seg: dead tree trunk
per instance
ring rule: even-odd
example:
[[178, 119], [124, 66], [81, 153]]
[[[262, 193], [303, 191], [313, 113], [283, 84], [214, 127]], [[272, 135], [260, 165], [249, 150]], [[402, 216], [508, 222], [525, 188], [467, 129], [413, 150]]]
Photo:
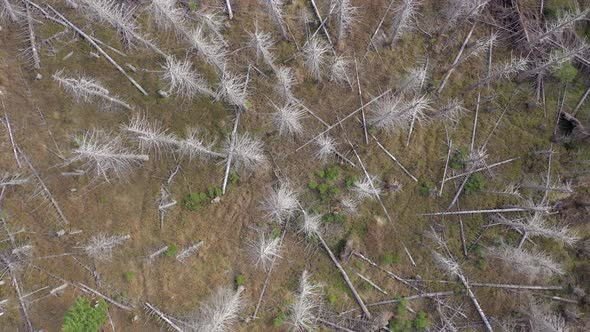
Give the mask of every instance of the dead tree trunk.
[[321, 244], [327, 252], [331, 259], [338, 269], [340, 273], [344, 279], [347, 285], [350, 289], [355, 299], [361, 308], [364, 314], [367, 319], [371, 319], [372, 316], [368, 309], [364, 303], [364, 302], [354, 287], [346, 272], [343, 268], [339, 263], [337, 259], [321, 235], [317, 234]]

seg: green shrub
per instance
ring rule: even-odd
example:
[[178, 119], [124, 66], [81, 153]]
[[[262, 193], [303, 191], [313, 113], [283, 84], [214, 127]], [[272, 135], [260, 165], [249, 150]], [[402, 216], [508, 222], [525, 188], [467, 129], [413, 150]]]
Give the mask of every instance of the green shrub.
[[135, 273], [131, 271], [127, 271], [123, 273], [123, 277], [125, 281], [129, 283], [130, 282], [135, 278]]
[[430, 182], [423, 182], [420, 184], [419, 191], [420, 195], [424, 196], [426, 197], [430, 195], [430, 193], [435, 189], [433, 189], [434, 187], [432, 183]]
[[485, 186], [485, 177], [480, 173], [475, 173], [471, 175], [470, 175], [465, 185], [464, 192], [468, 194], [482, 190]]
[[169, 257], [175, 257], [178, 251], [178, 248], [176, 244], [170, 244], [167, 249], [165, 254]]
[[232, 170], [230, 173], [229, 180], [230, 184], [234, 185], [238, 184], [240, 177], [239, 179], [239, 174], [237, 172]]
[[311, 179], [308, 185], [308, 187], [313, 190], [314, 190], [318, 188], [318, 184], [315, 180]]
[[345, 223], [346, 219], [344, 215], [343, 214], [333, 213], [326, 213], [328, 214], [324, 214], [322, 217], [323, 222], [330, 223], [336, 223], [341, 224]]
[[338, 299], [336, 295], [334, 293], [328, 292], [326, 297], [327, 301], [331, 306], [336, 306], [334, 305], [338, 304]]
[[237, 276], [236, 275], [235, 282], [236, 286], [239, 287], [244, 285], [245, 283], [245, 276], [241, 274]]
[[96, 332], [107, 322], [107, 310], [108, 310], [106, 302], [102, 299], [97, 300], [95, 305], [89, 299], [82, 297], [78, 297], [73, 305], [69, 308], [65, 314], [62, 329], [63, 332]]
[[358, 178], [356, 176], [352, 175], [353, 176], [347, 176], [345, 179], [345, 186], [347, 189], [352, 187], [353, 186], [356, 181], [357, 183]]
[[287, 316], [283, 313], [281, 311], [273, 320], [273, 326], [275, 327], [279, 327], [287, 320]]
[[222, 190], [220, 187], [216, 186], [214, 187], [209, 187], [208, 190], [207, 195], [209, 199], [213, 199], [217, 197], [221, 197], [222, 195]]
[[401, 259], [401, 257], [397, 254], [386, 254], [382, 256], [381, 260], [382, 264], [387, 265], [397, 264], [400, 263]]
[[205, 193], [189, 193], [184, 197], [183, 202], [184, 207], [191, 211], [196, 211], [200, 209], [201, 207], [201, 203], [204, 199], [203, 200], [203, 195], [206, 197], [204, 197], [206, 200], [207, 196]]
[[449, 161], [449, 167], [455, 170], [461, 170], [465, 167], [465, 163], [467, 156], [467, 155], [464, 149], [460, 148], [456, 150], [455, 150], [450, 160]]
[[424, 331], [428, 327], [429, 323], [426, 313], [422, 311], [419, 311], [416, 316], [415, 320], [414, 321], [414, 328], [418, 331]]
[[566, 62], [557, 69], [553, 71], [553, 75], [557, 78], [563, 83], [569, 83], [573, 82], [576, 77], [578, 73], [578, 70], [570, 63], [572, 62]]

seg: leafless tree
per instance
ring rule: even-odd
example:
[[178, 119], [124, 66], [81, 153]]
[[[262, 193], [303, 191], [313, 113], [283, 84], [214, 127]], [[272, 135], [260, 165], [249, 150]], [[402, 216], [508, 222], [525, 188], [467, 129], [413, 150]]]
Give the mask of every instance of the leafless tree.
[[436, 117], [453, 126], [456, 127], [459, 123], [461, 119], [468, 110], [463, 106], [463, 101], [455, 98], [456, 99], [452, 99], [436, 112]]
[[276, 93], [283, 97], [286, 103], [292, 102], [295, 98], [294, 94], [293, 96], [292, 88], [295, 82], [291, 68], [287, 67], [279, 66], [275, 73], [277, 78], [278, 84], [275, 85], [275, 89]]
[[149, 160], [149, 156], [140, 154], [136, 154], [123, 146], [122, 139], [118, 136], [113, 137], [101, 131], [92, 130], [77, 139], [78, 147], [73, 150], [73, 157], [66, 162], [69, 164], [83, 162], [83, 167], [87, 169], [89, 173], [95, 173], [96, 177], [103, 178], [108, 181], [111, 175], [120, 179], [132, 172], [132, 170], [143, 162]]
[[328, 44], [323, 41], [320, 37], [316, 35], [310, 38], [307, 43], [303, 49], [303, 54], [305, 59], [305, 63], [308, 69], [315, 79], [321, 80], [322, 76], [322, 72], [327, 60], [327, 56], [330, 49]]
[[198, 129], [194, 128], [189, 128], [187, 131], [186, 138], [180, 141], [178, 145], [178, 152], [182, 155], [188, 157], [190, 161], [195, 158], [199, 158], [205, 160], [212, 157], [217, 158], [224, 158], [225, 154], [213, 151], [213, 143], [207, 143], [200, 133]]
[[294, 331], [302, 331], [300, 332], [316, 330], [318, 317], [317, 312], [320, 308], [321, 302], [321, 288], [309, 280], [309, 275], [307, 271], [304, 271], [301, 277], [299, 287], [299, 292], [290, 308], [289, 323], [292, 327]]
[[163, 228], [164, 219], [172, 207], [174, 207], [177, 203], [177, 201], [173, 199], [171, 194], [166, 186], [162, 185], [158, 196], [156, 202], [160, 219], [160, 228]]
[[134, 115], [128, 123], [121, 126], [121, 129], [131, 135], [133, 140], [137, 143], [141, 151], [145, 153], [154, 151], [156, 153], [173, 151], [179, 144], [179, 139], [175, 135], [168, 132], [159, 122], [155, 121], [150, 122], [145, 114], [138, 113]]
[[225, 16], [218, 11], [199, 10], [195, 14], [196, 18], [203, 23], [203, 26], [207, 28], [211, 33], [215, 34], [216, 40], [220, 41], [224, 44], [226, 44], [223, 38], [222, 32], [226, 26]]
[[233, 164], [235, 168], [240, 169], [241, 168], [251, 172], [263, 169], [268, 166], [268, 161], [264, 153], [263, 145], [262, 141], [259, 140], [246, 133], [247, 134], [236, 134], [235, 140], [232, 149], [231, 139], [226, 140], [224, 149], [225, 153], [224, 158], [228, 157], [231, 152], [233, 154], [234, 162]]
[[341, 41], [345, 39], [352, 26], [358, 21], [358, 8], [353, 6], [350, 0], [331, 0], [336, 2], [334, 3], [335, 8], [334, 11], [336, 18], [337, 36], [337, 40]]
[[249, 33], [250, 40], [248, 45], [255, 50], [257, 59], [260, 58], [271, 68], [274, 70], [275, 66], [274, 62], [275, 60], [274, 56], [271, 51], [272, 48], [275, 42], [270, 34], [260, 30], [256, 24], [256, 28], [254, 33]]
[[554, 21], [550, 21], [546, 28], [545, 32], [538, 32], [537, 35], [532, 38], [529, 43], [532, 45], [542, 42], [553, 36], [559, 35], [565, 30], [575, 25], [575, 23], [580, 21], [587, 20], [586, 16], [590, 11], [590, 10], [581, 11], [577, 8], [573, 11], [562, 11], [558, 13], [558, 17]]
[[367, 198], [374, 199], [381, 195], [383, 191], [381, 182], [378, 177], [374, 176], [370, 176], [370, 178], [364, 177], [360, 180], [355, 181], [351, 189], [355, 194], [358, 200], [363, 200]]
[[535, 279], [539, 277], [548, 277], [555, 274], [560, 275], [565, 274], [560, 264], [553, 260], [550, 255], [542, 252], [532, 251], [522, 248], [516, 248], [504, 244], [498, 247], [488, 249], [486, 254], [498, 258], [511, 266], [516, 271], [527, 276], [531, 279]]
[[121, 100], [116, 96], [111, 95], [108, 89], [104, 88], [98, 81], [92, 78], [81, 76], [78, 78], [68, 77], [63, 74], [63, 71], [59, 71], [53, 74], [53, 79], [57, 82], [78, 101], [89, 103], [95, 101], [101, 101], [104, 109], [111, 109], [114, 107], [122, 107], [126, 109], [131, 109], [131, 106]]
[[280, 182], [278, 186], [271, 189], [270, 193], [267, 194], [262, 204], [262, 210], [266, 212], [269, 219], [280, 224], [293, 217], [298, 210], [299, 206], [298, 199], [298, 194], [292, 189], [291, 185], [285, 182]]
[[248, 110], [248, 105], [247, 100], [248, 96], [247, 89], [246, 90], [247, 85], [244, 76], [232, 74], [228, 72], [224, 71], [223, 75], [220, 82], [220, 86], [217, 95], [217, 100], [222, 99], [228, 103], [239, 108], [241, 110]]
[[202, 25], [200, 25], [190, 33], [189, 41], [194, 49], [209, 63], [217, 67], [217, 69], [223, 71], [226, 66], [228, 53], [222, 40], [215, 36], [208, 36], [206, 35]]
[[[533, 237], [538, 236], [555, 240], [571, 246], [576, 243], [579, 239], [577, 234], [564, 226], [551, 225], [546, 218], [546, 214], [541, 211], [533, 211], [529, 216], [523, 219], [511, 220], [500, 216], [498, 223], [520, 230], [528, 234], [529, 237]], [[533, 203], [527, 203], [530, 205]]]
[[100, 233], [92, 237], [88, 243], [83, 248], [86, 254], [91, 257], [98, 260], [109, 260], [112, 258], [113, 250], [116, 247], [122, 244], [126, 240], [130, 239], [130, 235], [118, 235], [108, 236], [104, 233]]
[[416, 122], [420, 123], [426, 120], [426, 116], [425, 111], [430, 110], [431, 99], [425, 95], [414, 97], [408, 100], [398, 96], [391, 94], [377, 102], [375, 107], [371, 109], [371, 113], [369, 119], [369, 123], [379, 129], [384, 129], [391, 133], [399, 129], [407, 129], [411, 131]]
[[547, 306], [543, 304], [539, 304], [532, 301], [529, 306], [528, 316], [530, 320], [532, 326], [531, 326], [534, 331], [542, 331], [565, 332], [569, 331], [565, 320], [560, 314], [551, 312], [551, 311]]
[[265, 6], [269, 13], [273, 22], [280, 28], [283, 38], [287, 38], [286, 24], [284, 20], [283, 13], [283, 8], [285, 4], [285, 0], [258, 0]]
[[276, 106], [272, 101], [271, 103], [275, 111], [272, 116], [272, 122], [275, 127], [279, 129], [279, 135], [287, 135], [292, 136], [299, 135], [303, 133], [303, 127], [301, 121], [304, 117], [305, 111], [296, 104], [287, 104], [281, 107]]
[[460, 19], [466, 19], [480, 15], [486, 6], [489, 0], [448, 0], [445, 5], [443, 13], [444, 19], [446, 23], [445, 28], [449, 28], [455, 26]]
[[168, 57], [163, 68], [164, 69], [162, 78], [168, 87], [167, 93], [172, 93], [184, 98], [191, 99], [196, 96], [201, 94], [213, 97], [215, 96], [214, 92], [208, 87], [206, 82], [192, 69], [192, 64], [187, 57], [184, 61], [179, 61], [171, 57]]
[[202, 331], [219, 332], [228, 331], [233, 324], [238, 320], [240, 311], [243, 309], [245, 303], [242, 295], [243, 287], [239, 287], [237, 291], [231, 289], [226, 287], [219, 287], [209, 300], [201, 305], [196, 316], [188, 320], [188, 324], [192, 331], [198, 332]]
[[418, 14], [418, 8], [421, 4], [421, 1], [415, 0], [402, 0], [400, 4], [394, 10], [395, 13], [391, 27], [390, 42], [393, 43], [405, 33], [415, 28], [416, 22], [416, 17]]
[[166, 31], [173, 31], [179, 34], [183, 34], [187, 31], [185, 29], [186, 17], [184, 11], [179, 7], [177, 5], [176, 0], [151, 0], [148, 6], [148, 10], [157, 26]]
[[353, 62], [350, 58], [340, 55], [334, 58], [330, 66], [330, 80], [338, 83], [342, 85], [351, 85], [351, 73]]
[[25, 16], [21, 9], [21, 8], [18, 7], [14, 5], [8, 0], [1, 0], [0, 3], [0, 19], [2, 19], [6, 18], [12, 22], [13, 23], [15, 23]]
[[249, 244], [249, 251], [253, 261], [256, 266], [261, 266], [266, 272], [270, 267], [271, 263], [277, 258], [281, 258], [281, 254], [282, 248], [281, 241], [280, 237], [275, 237], [269, 236], [263, 232], [258, 232], [258, 236], [257, 240], [251, 241]]

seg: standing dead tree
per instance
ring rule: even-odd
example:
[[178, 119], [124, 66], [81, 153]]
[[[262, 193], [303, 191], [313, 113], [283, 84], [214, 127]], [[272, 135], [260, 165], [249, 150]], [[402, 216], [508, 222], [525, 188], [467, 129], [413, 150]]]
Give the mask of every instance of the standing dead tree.
[[230, 330], [230, 326], [239, 319], [239, 314], [245, 305], [245, 301], [242, 294], [244, 288], [240, 287], [235, 291], [229, 288], [223, 287], [219, 287], [207, 302], [201, 304], [197, 314], [187, 319], [188, 330], [196, 332], [203, 331], [218, 332], [222, 332]]
[[536, 279], [540, 277], [548, 277], [554, 275], [563, 275], [564, 273], [562, 265], [552, 259], [550, 255], [542, 252], [529, 250], [522, 248], [516, 248], [504, 244], [496, 248], [489, 248], [487, 251], [487, 255], [491, 257], [497, 258], [509, 265], [516, 271], [526, 276], [530, 279]]
[[113, 250], [116, 247], [122, 244], [126, 240], [130, 239], [130, 235], [114, 235], [110, 237], [103, 233], [101, 233], [92, 237], [88, 243], [82, 248], [87, 255], [92, 258], [99, 260], [109, 260], [112, 258]]
[[287, 39], [287, 34], [286, 23], [283, 16], [283, 8], [285, 4], [285, 0], [260, 0], [268, 11], [274, 24], [280, 28], [283, 38]]
[[487, 317], [481, 307], [470, 286], [470, 284], [464, 274], [460, 266], [450, 252], [446, 245], [446, 242], [437, 234], [433, 231], [430, 235], [440, 249], [445, 252], [445, 254], [441, 254], [435, 251], [433, 253], [436, 262], [442, 270], [450, 276], [458, 278], [466, 289], [467, 294], [477, 311], [484, 325], [486, 330], [492, 332], [493, 330]]
[[162, 78], [169, 88], [165, 93], [165, 95], [172, 93], [179, 95], [181, 97], [189, 99], [189, 100], [198, 95], [206, 95], [211, 97], [215, 97], [215, 93], [208, 87], [206, 82], [192, 69], [192, 63], [187, 59], [182, 61], [178, 61], [171, 57], [166, 57], [166, 64], [162, 66], [164, 70]]
[[222, 99], [228, 103], [236, 107], [240, 110], [248, 110], [248, 101], [247, 103], [248, 93], [246, 88], [247, 86], [247, 81], [245, 77], [241, 75], [237, 75], [224, 71], [220, 81], [220, 84], [216, 99], [218, 100]]
[[24, 160], [28, 166], [39, 187], [38, 192], [35, 193], [34, 196], [40, 196], [44, 199], [48, 201], [56, 212], [60, 220], [64, 224], [69, 224], [68, 220], [62, 210], [59, 204], [50, 191], [41, 177], [39, 173], [28, 158], [19, 147], [18, 149], [17, 147], [19, 156], [21, 156]]
[[416, 17], [418, 14], [418, 8], [421, 4], [421, 1], [417, 0], [402, 0], [400, 4], [394, 9], [395, 14], [393, 20], [391, 27], [390, 40], [390, 44], [392, 44], [404, 34], [413, 29], [416, 24]]
[[156, 202], [159, 216], [160, 220], [160, 229], [164, 228], [163, 227], [165, 217], [168, 213], [171, 208], [177, 204], [177, 201], [173, 199], [170, 193], [165, 185], [162, 185], [158, 196]]
[[268, 236], [263, 232], [259, 232], [257, 240], [250, 241], [248, 244], [248, 250], [253, 261], [256, 266], [261, 266], [263, 270], [268, 271], [273, 261], [277, 258], [282, 258], [280, 254], [281, 254], [282, 246], [280, 237], [276, 237]]
[[416, 96], [408, 100], [403, 99], [402, 97], [391, 94], [377, 103], [375, 107], [371, 109], [371, 113], [368, 120], [371, 125], [378, 129], [383, 129], [391, 133], [399, 129], [404, 129], [408, 130], [408, 143], [416, 123], [420, 123], [426, 121], [426, 111], [431, 110], [430, 106], [431, 102], [430, 98], [425, 95], [421, 96]]
[[146, 46], [163, 57], [167, 57], [167, 54], [162, 51], [150, 40], [141, 34], [137, 23], [134, 17], [134, 8], [119, 3], [113, 0], [77, 0], [84, 5], [78, 7], [89, 19], [110, 25], [114, 27], [120, 35], [125, 43], [132, 46], [138, 42]]
[[22, 14], [19, 9], [11, 4], [9, 0], [2, 0], [0, 3], [0, 18], [2, 18], [7, 17], [10, 21], [14, 23], [18, 22], [19, 18]]
[[142, 163], [149, 160], [149, 155], [137, 154], [124, 147], [120, 136], [113, 137], [101, 131], [93, 130], [85, 133], [82, 137], [77, 139], [78, 147], [73, 150], [73, 156], [66, 162], [66, 166], [77, 162], [83, 162], [84, 167], [90, 173], [95, 173], [96, 177], [102, 177], [108, 182], [111, 174], [117, 178], [121, 179]]
[[304, 117], [305, 111], [296, 104], [287, 104], [281, 107], [279, 107], [270, 101], [275, 111], [272, 116], [272, 122], [279, 132], [279, 135], [295, 136], [303, 133], [303, 127], [301, 121]]
[[78, 78], [68, 77], [63, 74], [63, 69], [53, 74], [53, 79], [57, 82], [79, 102], [92, 103], [90, 102], [98, 101], [102, 102], [102, 108], [107, 110], [116, 107], [122, 107], [129, 110], [132, 109], [130, 105], [124, 102], [117, 97], [110, 94], [109, 90], [105, 88], [96, 80], [92, 78], [81, 76]]
[[351, 72], [352, 62], [349, 57], [338, 55], [332, 59], [332, 62], [330, 66], [330, 72], [329, 77], [330, 81], [332, 81], [344, 86], [347, 85], [352, 89], [352, 83], [351, 76], [352, 76]]
[[254, 33], [248, 33], [250, 38], [249, 45], [252, 48], [256, 51], [256, 59], [260, 58], [272, 69], [276, 72], [276, 68], [274, 63], [275, 59], [273, 53], [272, 55], [271, 49], [275, 42], [270, 34], [259, 30], [257, 24]]
[[27, 35], [27, 41], [29, 45], [26, 50], [25, 50], [33, 65], [33, 69], [39, 70], [41, 67], [41, 62], [39, 54], [39, 49], [37, 46], [37, 40], [34, 28], [34, 21], [31, 13], [30, 6], [28, 2], [24, 2], [25, 6], [26, 19]]
[[203, 241], [200, 241], [200, 240], [195, 243], [185, 248], [178, 253], [175, 258], [180, 262], [184, 264], [186, 263], [186, 259], [190, 256], [198, 251], [203, 244]]
[[350, 0], [331, 0], [336, 2], [334, 3], [335, 8], [334, 10], [336, 18], [337, 25], [337, 41], [340, 42], [344, 40], [352, 26], [357, 22], [358, 18], [358, 8], [353, 6]]
[[186, 16], [184, 12], [181, 8], [176, 6], [176, 0], [151, 0], [147, 8], [147, 9], [156, 25], [162, 29], [168, 31], [174, 31], [178, 33], [184, 33], [185, 30]]
[[215, 66], [220, 71], [224, 71], [226, 66], [228, 53], [223, 42], [219, 37], [209, 36], [206, 35], [202, 24], [200, 25], [189, 34], [189, 41], [193, 48], [210, 64]]
[[334, 155], [340, 159], [344, 161], [354, 167], [356, 166], [354, 162], [347, 158], [344, 154], [340, 153], [337, 149], [337, 144], [334, 138], [326, 135], [323, 135], [316, 140], [316, 142], [318, 149], [314, 155], [318, 160], [325, 161], [330, 157]]
[[559, 34], [579, 21], [586, 20], [586, 16], [590, 13], [590, 10], [581, 11], [577, 9], [573, 12], [560, 12], [556, 20], [549, 23], [546, 28], [545, 32], [540, 32], [529, 41], [529, 45], [535, 45], [546, 40], [548, 38]]
[[321, 81], [322, 77], [322, 72], [327, 60], [327, 55], [329, 52], [329, 47], [319, 36], [315, 36], [310, 38], [305, 46], [304, 45], [303, 52], [306, 66], [312, 75], [316, 80]]
[[320, 308], [321, 300], [321, 287], [309, 281], [309, 276], [307, 271], [303, 271], [299, 285], [299, 291], [294, 302], [290, 307], [289, 323], [293, 328], [294, 331], [311, 331], [316, 328], [319, 316], [317, 312]]
[[279, 94], [287, 103], [292, 102], [296, 99], [292, 91], [292, 88], [295, 83], [295, 80], [293, 76], [293, 72], [290, 68], [281, 66], [276, 70], [275, 74], [277, 78], [278, 84], [276, 84], [274, 88], [277, 94]]

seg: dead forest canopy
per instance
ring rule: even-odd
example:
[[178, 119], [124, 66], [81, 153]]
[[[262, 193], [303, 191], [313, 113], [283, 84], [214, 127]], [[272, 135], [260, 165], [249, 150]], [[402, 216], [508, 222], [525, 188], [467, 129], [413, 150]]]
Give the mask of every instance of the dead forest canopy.
[[0, 0], [0, 331], [231, 331], [458, 331], [580, 331], [590, 329], [590, 145], [590, 3], [579, 0]]

